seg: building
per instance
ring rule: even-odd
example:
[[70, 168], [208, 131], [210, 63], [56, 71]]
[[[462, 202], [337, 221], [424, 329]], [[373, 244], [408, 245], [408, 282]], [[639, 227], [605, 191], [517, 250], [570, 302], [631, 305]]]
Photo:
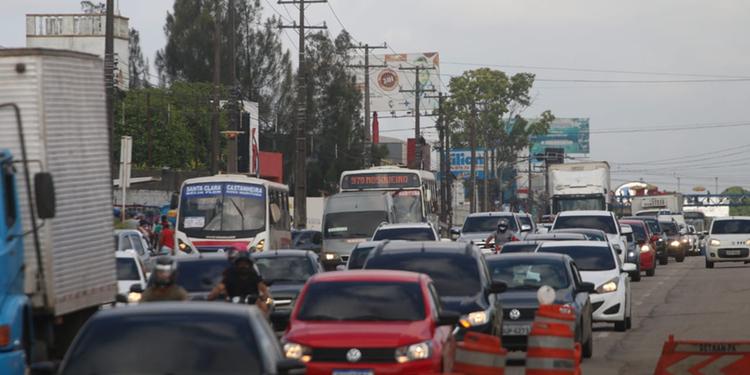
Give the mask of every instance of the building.
[[[98, 8], [88, 13], [66, 14], [26, 14], [26, 46], [30, 48], [40, 48], [63, 49], [93, 54], [104, 58], [105, 42], [106, 16], [102, 9]], [[116, 13], [114, 19], [114, 51], [115, 69], [114, 74], [116, 86], [122, 90], [127, 90], [129, 81], [129, 19]]]
[[387, 156], [383, 160], [383, 164], [398, 165], [405, 165], [407, 161], [407, 155], [406, 142], [400, 139], [391, 137], [380, 136], [380, 140], [379, 145], [384, 146], [387, 150]]

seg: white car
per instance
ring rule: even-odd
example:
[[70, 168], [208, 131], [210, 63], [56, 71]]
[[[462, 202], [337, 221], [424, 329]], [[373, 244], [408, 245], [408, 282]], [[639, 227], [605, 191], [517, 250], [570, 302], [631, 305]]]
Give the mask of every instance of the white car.
[[715, 262], [750, 262], [750, 217], [744, 217], [737, 216], [731, 217], [715, 218], [712, 223], [706, 240], [705, 263], [706, 268], [713, 268]]
[[630, 328], [632, 324], [632, 315], [631, 292], [629, 273], [636, 271], [636, 265], [631, 263], [622, 264], [614, 249], [607, 242], [597, 241], [555, 241], [542, 243], [536, 251], [539, 252], [565, 254], [570, 256], [574, 261], [580, 273], [583, 282], [592, 282], [596, 287], [596, 293], [590, 295], [594, 322], [607, 322], [614, 323], [616, 331], [624, 331]]
[[130, 250], [136, 252], [146, 268], [146, 272], [149, 274], [154, 265], [155, 257], [152, 257], [153, 251], [147, 240], [139, 230], [129, 229], [114, 230], [114, 236], [116, 243], [116, 251], [123, 251]]
[[389, 224], [383, 223], [375, 231], [371, 241], [395, 240], [418, 241], [438, 241], [440, 240], [439, 236], [433, 226], [429, 223], [411, 223]]
[[147, 287], [147, 278], [145, 270], [140, 258], [134, 250], [116, 251], [116, 266], [118, 290], [118, 294], [126, 297], [129, 303], [136, 303], [140, 301], [142, 291]]
[[614, 213], [609, 211], [565, 211], [558, 214], [552, 226], [552, 230], [580, 228], [593, 229], [598, 229], [605, 232], [609, 241], [619, 256], [621, 263], [625, 263], [625, 253], [627, 250], [627, 240]]

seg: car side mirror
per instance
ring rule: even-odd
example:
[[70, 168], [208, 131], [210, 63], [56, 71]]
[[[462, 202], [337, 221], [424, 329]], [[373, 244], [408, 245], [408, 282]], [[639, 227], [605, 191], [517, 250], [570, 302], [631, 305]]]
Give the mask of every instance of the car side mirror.
[[144, 292], [143, 288], [141, 284], [132, 284], [129, 289], [131, 293], [142, 293]]
[[56, 361], [44, 361], [40, 362], [32, 363], [30, 367], [30, 375], [52, 375], [57, 373], [60, 363]]
[[437, 323], [438, 326], [453, 326], [457, 324], [460, 320], [461, 314], [457, 312], [448, 310], [444, 310], [440, 312]]
[[461, 233], [460, 230], [456, 229], [451, 229], [450, 232], [450, 238], [455, 241], [456, 240], [459, 238]]
[[628, 273], [637, 271], [637, 267], [635, 264], [631, 263], [624, 263], [621, 269], [623, 273], [624, 272]]
[[172, 209], [173, 210], [178, 208], [179, 202], [179, 194], [175, 192], [174, 191], [171, 195], [170, 200], [170, 209]]
[[532, 227], [530, 225], [524, 224], [525, 225], [521, 225], [521, 232], [527, 232], [531, 231]]
[[288, 375], [297, 374], [304, 374], [306, 369], [306, 364], [300, 360], [292, 359], [280, 359], [276, 364], [276, 372], [279, 374], [290, 374]]
[[275, 203], [272, 203], [270, 207], [270, 213], [271, 219], [273, 223], [278, 223], [281, 219], [281, 211], [279, 205]]
[[596, 287], [594, 283], [588, 282], [582, 282], [577, 292], [593, 293], [597, 292], [596, 291]]
[[489, 293], [496, 294], [502, 293], [506, 291], [507, 289], [507, 284], [502, 281], [494, 280], [490, 282]]
[[613, 247], [618, 255], [621, 254], [622, 254], [622, 250], [620, 246], [618, 245], [620, 244], [617, 244], [613, 245]]
[[42, 219], [47, 219], [54, 218], [56, 213], [56, 202], [54, 185], [52, 175], [46, 172], [39, 172], [34, 175], [34, 180], [35, 196], [37, 216]]

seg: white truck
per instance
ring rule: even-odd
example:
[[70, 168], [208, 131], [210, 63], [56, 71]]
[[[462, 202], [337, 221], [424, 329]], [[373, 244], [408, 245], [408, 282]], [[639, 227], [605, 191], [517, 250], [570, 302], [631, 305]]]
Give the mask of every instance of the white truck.
[[548, 166], [549, 191], [551, 210], [553, 214], [566, 211], [595, 210], [610, 210], [610, 168], [608, 163], [603, 161], [574, 163], [555, 164]]
[[657, 216], [657, 214], [678, 214], [683, 212], [683, 207], [684, 199], [681, 193], [645, 196], [635, 196], [631, 198], [631, 212], [635, 215], [649, 215], [651, 212], [653, 216]]
[[[22, 270], [16, 282], [23, 285], [24, 302], [23, 311], [29, 324], [34, 323], [34, 338], [27, 337], [27, 355], [40, 360], [49, 356], [60, 357], [82, 324], [102, 305], [113, 301], [117, 293], [113, 231], [112, 192], [103, 64], [101, 59], [93, 55], [61, 50], [37, 49], [0, 49], [0, 103], [6, 103], [0, 111], [0, 149], [8, 150], [15, 157], [18, 173], [16, 180], [18, 206], [20, 210], [24, 253]], [[24, 169], [32, 176], [40, 172], [48, 172], [54, 180], [54, 189], [49, 189], [41, 195], [56, 197], [56, 214], [50, 219], [33, 218], [37, 228], [32, 227], [33, 204], [29, 193], [42, 186], [32, 186], [36, 180], [22, 178]], [[18, 108], [19, 120], [13, 108]]]

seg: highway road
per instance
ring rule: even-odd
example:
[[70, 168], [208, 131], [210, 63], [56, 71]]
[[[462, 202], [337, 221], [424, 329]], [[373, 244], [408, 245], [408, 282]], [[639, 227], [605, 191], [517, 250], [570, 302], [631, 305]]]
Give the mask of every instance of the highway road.
[[[704, 257], [689, 257], [682, 263], [676, 263], [671, 258], [668, 266], [659, 266], [655, 277], [643, 277], [641, 282], [633, 283], [633, 328], [625, 333], [615, 332], [612, 325], [594, 324], [594, 357], [583, 362], [581, 371], [585, 374], [653, 374], [664, 343], [672, 333], [678, 339], [735, 340], [750, 340], [750, 303], [750, 266], [739, 263], [717, 264], [715, 269], [704, 269]], [[506, 374], [523, 374], [523, 362], [515, 361]], [[519, 358], [517, 353], [511, 358]]]

